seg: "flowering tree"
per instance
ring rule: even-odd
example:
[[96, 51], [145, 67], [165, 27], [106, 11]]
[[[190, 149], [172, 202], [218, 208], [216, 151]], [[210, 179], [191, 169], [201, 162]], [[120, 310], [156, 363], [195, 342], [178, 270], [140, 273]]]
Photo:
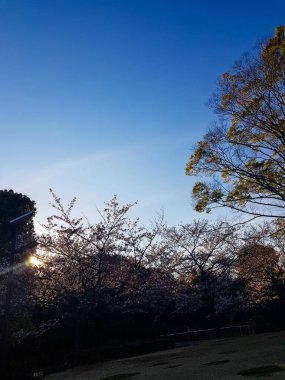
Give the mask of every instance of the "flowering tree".
[[72, 215], [75, 199], [65, 208], [58, 197], [53, 192], [54, 206], [57, 214], [49, 218], [45, 227], [47, 231], [38, 239], [44, 264], [38, 268], [36, 297], [42, 305], [46, 303], [55, 307], [68, 314], [74, 320], [75, 328], [75, 344], [77, 352], [84, 321], [89, 313], [99, 312], [105, 307], [109, 308], [113, 305], [124, 307], [128, 307], [139, 290], [142, 283], [142, 269], [148, 253], [151, 249], [158, 232], [158, 228], [149, 231], [138, 225], [138, 221], [133, 221], [128, 218], [127, 214], [132, 204], [120, 206], [115, 196], [107, 203], [103, 212], [99, 212], [101, 221], [93, 225], [81, 218], [73, 218]]
[[241, 298], [237, 287], [232, 295], [228, 290], [232, 285], [232, 290], [234, 289], [232, 276], [231, 275], [239, 244], [239, 237], [237, 228], [223, 222], [218, 222], [212, 225], [207, 221], [194, 221], [192, 224], [182, 225], [178, 227], [165, 228], [163, 232], [163, 237], [165, 244], [168, 248], [164, 253], [164, 257], [160, 260], [164, 265], [169, 266], [179, 279], [183, 281], [190, 289], [189, 308], [196, 309], [204, 307], [208, 313], [213, 324], [216, 325], [216, 319], [217, 313], [241, 302]]

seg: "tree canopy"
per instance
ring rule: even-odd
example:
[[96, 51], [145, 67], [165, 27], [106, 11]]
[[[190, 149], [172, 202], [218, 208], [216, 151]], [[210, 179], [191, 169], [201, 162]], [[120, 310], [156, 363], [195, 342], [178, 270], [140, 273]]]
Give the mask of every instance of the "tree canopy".
[[215, 207], [227, 207], [256, 216], [285, 218], [285, 65], [285, 26], [276, 27], [275, 35], [259, 47], [257, 52], [245, 55], [231, 70], [223, 74], [219, 80], [217, 90], [213, 97], [211, 104], [215, 112], [219, 115], [219, 119], [197, 145], [186, 166], [186, 175], [203, 175], [213, 178], [210, 182], [200, 181], [195, 184], [192, 190], [196, 211], [209, 211]]
[[[52, 363], [57, 368], [91, 361], [137, 351], [137, 346], [132, 343], [137, 342], [140, 350], [148, 342], [155, 342], [155, 347], [168, 347], [167, 333], [174, 337], [175, 332], [186, 332], [195, 338], [212, 336], [214, 329], [216, 334], [231, 334], [237, 331], [222, 327], [230, 325], [244, 326], [252, 319], [258, 332], [267, 326], [284, 327], [285, 303], [285, 248], [284, 233], [270, 222], [252, 226], [242, 223], [232, 225], [223, 221], [212, 222], [201, 220], [170, 227], [161, 215], [147, 228], [128, 216], [133, 204], [120, 205], [116, 196], [106, 203], [95, 223], [74, 215], [75, 198], [66, 205], [52, 191], [54, 214], [47, 219], [44, 232], [37, 237], [38, 249], [33, 255], [39, 259], [38, 265], [25, 266], [21, 251], [14, 270], [12, 296], [9, 317], [8, 329], [9, 345], [3, 351], [2, 360], [7, 363], [6, 373], [16, 374], [13, 379], [24, 378], [23, 373], [31, 378], [36, 368], [49, 369]], [[6, 285], [12, 272], [3, 268], [0, 286], [0, 323], [3, 315]], [[156, 346], [158, 336], [164, 346]]]
[[[35, 202], [31, 200], [28, 196], [20, 193], [16, 193], [12, 190], [0, 190], [0, 258], [6, 257], [10, 253], [11, 229], [7, 223], [11, 220], [27, 212], [32, 211], [35, 215], [36, 209]], [[25, 245], [27, 242], [32, 240], [34, 233], [34, 229], [33, 220], [30, 218], [20, 224], [20, 227], [18, 231], [18, 240], [21, 245]]]

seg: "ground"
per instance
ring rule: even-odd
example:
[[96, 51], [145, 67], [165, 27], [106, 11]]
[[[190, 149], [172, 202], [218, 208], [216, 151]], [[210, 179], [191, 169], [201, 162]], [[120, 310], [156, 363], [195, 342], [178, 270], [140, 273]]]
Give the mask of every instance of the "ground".
[[285, 380], [285, 332], [270, 333], [220, 339], [198, 342], [193, 342], [188, 346], [120, 360], [116, 360], [92, 365], [79, 367], [45, 377], [46, 380], [215, 380], [254, 379], [258, 378], [279, 379]]

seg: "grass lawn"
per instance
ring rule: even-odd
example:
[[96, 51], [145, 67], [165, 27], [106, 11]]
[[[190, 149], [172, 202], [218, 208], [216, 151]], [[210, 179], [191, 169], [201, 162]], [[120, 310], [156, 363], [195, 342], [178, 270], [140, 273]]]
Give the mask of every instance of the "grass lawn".
[[205, 341], [199, 342], [194, 342], [189, 346], [140, 356], [79, 367], [44, 377], [48, 380], [163, 380], [205, 380], [224, 379], [228, 380], [235, 379], [250, 379], [264, 378], [285, 380], [285, 331], [271, 333]]

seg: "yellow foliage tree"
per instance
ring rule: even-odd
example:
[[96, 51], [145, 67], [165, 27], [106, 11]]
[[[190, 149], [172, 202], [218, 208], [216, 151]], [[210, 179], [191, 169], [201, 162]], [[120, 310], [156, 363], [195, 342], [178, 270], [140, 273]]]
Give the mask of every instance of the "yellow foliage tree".
[[212, 182], [198, 181], [192, 189], [196, 211], [209, 211], [215, 207], [228, 207], [256, 216], [285, 218], [285, 69], [285, 26], [276, 27], [275, 36], [259, 47], [257, 53], [246, 55], [229, 71], [223, 74], [220, 78], [217, 90], [211, 103], [216, 113], [220, 116], [219, 121], [214, 125], [197, 145], [186, 166], [186, 175], [201, 175], [212, 177]]
[[236, 269], [238, 276], [245, 281], [246, 287], [251, 300], [255, 302], [258, 302], [275, 296], [275, 285], [278, 281], [280, 273], [278, 254], [273, 247], [260, 245], [261, 244], [250, 244], [240, 250], [236, 262]]

